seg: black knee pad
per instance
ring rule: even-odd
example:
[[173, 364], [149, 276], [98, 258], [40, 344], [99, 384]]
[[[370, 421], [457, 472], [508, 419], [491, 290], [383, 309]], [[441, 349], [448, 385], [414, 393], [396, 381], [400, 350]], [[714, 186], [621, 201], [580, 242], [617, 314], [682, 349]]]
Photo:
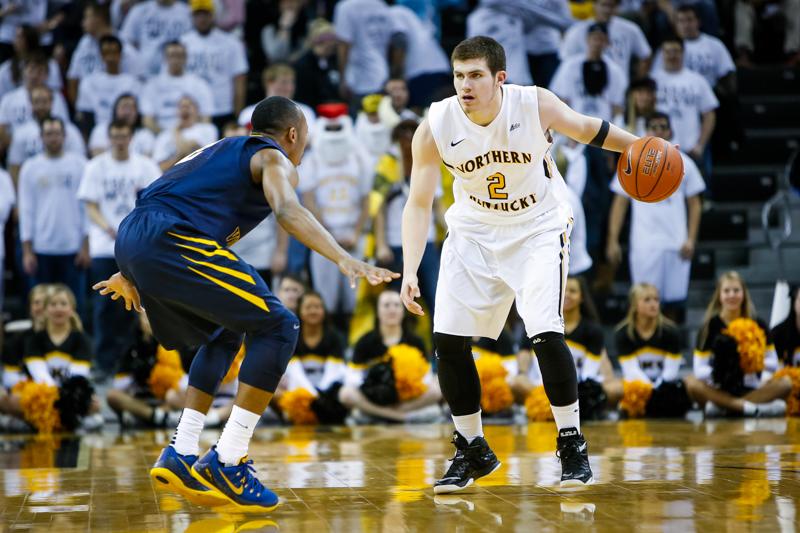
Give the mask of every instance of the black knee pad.
[[577, 372], [572, 354], [567, 345], [563, 333], [553, 332], [543, 332], [531, 338], [532, 346], [538, 361], [544, 387], [551, 404], [558, 406], [569, 405], [577, 401], [578, 396], [577, 385]]
[[554, 341], [564, 341], [565, 338], [563, 333], [548, 331], [536, 335], [531, 338], [531, 341], [534, 348], [535, 349], [537, 345], [540, 345]]
[[436, 356], [438, 360], [459, 360], [468, 357], [472, 357], [471, 347], [472, 341], [470, 337], [459, 336], [441, 333], [434, 333], [433, 337]]
[[239, 377], [240, 382], [270, 392], [274, 392], [293, 354], [299, 335], [299, 322], [296, 316], [290, 311], [284, 308], [275, 311], [276, 315], [272, 316], [268, 326], [264, 330], [248, 331], [247, 336], [247, 352], [241, 367]]
[[242, 343], [243, 335], [226, 329], [222, 329], [208, 343], [200, 348], [192, 361], [189, 373], [189, 384], [211, 396], [215, 395], [221, 381], [227, 372]]

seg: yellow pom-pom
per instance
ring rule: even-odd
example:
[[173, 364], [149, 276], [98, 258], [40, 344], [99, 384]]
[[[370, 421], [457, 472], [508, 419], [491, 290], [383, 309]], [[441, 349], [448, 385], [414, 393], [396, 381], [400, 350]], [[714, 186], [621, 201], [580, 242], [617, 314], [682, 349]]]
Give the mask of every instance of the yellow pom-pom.
[[60, 396], [57, 386], [27, 381], [23, 381], [16, 384], [12, 389], [12, 394], [19, 397], [24, 419], [40, 433], [45, 434], [60, 430], [60, 416], [54, 405]]
[[634, 418], [644, 416], [647, 404], [652, 394], [653, 389], [652, 384], [641, 381], [625, 381], [623, 384], [623, 397], [620, 403], [620, 408], [627, 412], [628, 416]]
[[509, 408], [513, 402], [513, 396], [510, 387], [506, 381], [507, 371], [502, 363], [501, 356], [483, 352], [475, 362], [481, 384], [482, 393], [481, 404], [482, 410], [487, 413], [495, 413]]
[[547, 421], [554, 420], [549, 400], [546, 394], [543, 386], [536, 386], [531, 392], [526, 399], [525, 404], [526, 412], [529, 420], [534, 421]]
[[506, 368], [502, 365], [502, 359], [499, 355], [495, 355], [484, 351], [475, 361], [476, 366], [480, 380], [482, 385], [491, 381], [496, 378], [501, 378], [505, 379], [507, 372]]
[[787, 375], [791, 380], [792, 384], [792, 390], [788, 397], [786, 398], [787, 406], [786, 412], [787, 416], [800, 416], [800, 367], [784, 367], [776, 372], [772, 379], [778, 379]]
[[180, 358], [180, 354], [176, 351], [166, 350], [160, 345], [157, 350], [157, 361], [150, 373], [148, 384], [152, 393], [156, 398], [163, 399], [168, 391], [177, 387], [184, 374]]
[[732, 321], [722, 333], [728, 335], [736, 340], [738, 352], [740, 356], [740, 366], [745, 374], [760, 372], [764, 369], [764, 358], [766, 350], [766, 335], [763, 329], [754, 320], [747, 318], [740, 318]]
[[279, 406], [293, 424], [298, 425], [310, 425], [317, 424], [318, 420], [316, 415], [312, 410], [311, 405], [315, 398], [314, 394], [305, 388], [298, 388], [282, 394], [278, 402]]
[[395, 384], [399, 401], [406, 401], [419, 397], [428, 389], [423, 380], [430, 369], [430, 365], [418, 348], [405, 344], [398, 344], [389, 348], [387, 355], [391, 358]]

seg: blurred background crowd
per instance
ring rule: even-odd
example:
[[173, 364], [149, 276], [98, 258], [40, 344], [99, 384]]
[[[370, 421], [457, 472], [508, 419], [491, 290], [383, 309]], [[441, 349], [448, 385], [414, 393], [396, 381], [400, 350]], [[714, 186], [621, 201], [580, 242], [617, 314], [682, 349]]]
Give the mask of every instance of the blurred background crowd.
[[[669, 200], [651, 205], [629, 200], [615, 181], [616, 155], [556, 137], [552, 150], [569, 188], [575, 219], [565, 305], [566, 332], [582, 381], [582, 414], [588, 417], [625, 416], [682, 416], [694, 406], [709, 414], [778, 415], [799, 410], [800, 381], [782, 370], [800, 364], [800, 301], [796, 291], [781, 291], [780, 313], [769, 315], [773, 284], [779, 279], [799, 280], [800, 245], [789, 237], [785, 269], [751, 229], [762, 204], [786, 181], [789, 206], [796, 206], [796, 170], [781, 172], [799, 137], [800, 0], [395, 0], [114, 0], [108, 1], [0, 0], [0, 187], [2, 350], [1, 426], [12, 429], [40, 428], [28, 415], [40, 390], [24, 386], [31, 383], [58, 388], [62, 404], [74, 398], [78, 418], [61, 415], [62, 427], [96, 428], [110, 422], [163, 426], [176, 424], [195, 347], [167, 353], [153, 340], [147, 320], [88, 290], [117, 270], [113, 254], [117, 225], [134, 206], [137, 193], [180, 159], [224, 136], [248, 135], [254, 104], [266, 96], [280, 95], [298, 102], [309, 123], [310, 144], [299, 171], [298, 195], [343, 247], [355, 255], [402, 272], [401, 221], [412, 166], [411, 140], [430, 103], [454, 94], [448, 54], [462, 38], [487, 34], [505, 46], [509, 83], [547, 87], [578, 111], [605, 119], [640, 135], [657, 135], [680, 145], [687, 169], [683, 185]], [[301, 319], [301, 340], [267, 418], [279, 423], [439, 420], [443, 415], [430, 340], [445, 209], [453, 202], [452, 177], [443, 165], [431, 229], [419, 273], [425, 317], [407, 317], [396, 291], [400, 286], [351, 288], [336, 267], [285, 234], [270, 217], [231, 248], [258, 269], [275, 293]], [[501, 338], [473, 340], [485, 395], [484, 413], [501, 421], [548, 416], [538, 367], [513, 309]], [[246, 342], [222, 386], [208, 424], [226, 420]], [[735, 339], [735, 319], [761, 343], [752, 365], [719, 338]], [[771, 270], [754, 268], [767, 261], [778, 264]]]

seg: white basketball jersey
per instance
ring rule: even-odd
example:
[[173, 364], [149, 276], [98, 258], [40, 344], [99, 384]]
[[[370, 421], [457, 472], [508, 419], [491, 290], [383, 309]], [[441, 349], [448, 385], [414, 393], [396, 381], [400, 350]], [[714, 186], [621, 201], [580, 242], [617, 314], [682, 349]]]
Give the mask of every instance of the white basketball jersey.
[[504, 85], [500, 112], [488, 126], [481, 126], [471, 121], [464, 112], [456, 96], [431, 104], [428, 120], [434, 139], [443, 162], [454, 176], [454, 203], [446, 214], [447, 225], [480, 224], [514, 224], [524, 222], [567, 202], [565, 190], [566, 185], [549, 153], [551, 143], [545, 136], [540, 123], [536, 87]]

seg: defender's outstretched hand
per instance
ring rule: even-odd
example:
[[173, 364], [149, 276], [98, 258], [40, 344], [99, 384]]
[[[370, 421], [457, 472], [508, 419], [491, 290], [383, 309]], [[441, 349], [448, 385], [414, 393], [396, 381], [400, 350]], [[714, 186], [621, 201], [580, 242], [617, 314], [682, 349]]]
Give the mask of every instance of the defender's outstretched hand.
[[373, 286], [382, 283], [387, 283], [400, 277], [400, 274], [391, 271], [387, 269], [376, 267], [350, 257], [339, 262], [338, 266], [342, 274], [349, 278], [351, 288], [355, 288], [357, 278], [363, 277]]
[[130, 311], [132, 308], [138, 312], [143, 311], [140, 301], [140, 297], [137, 290], [134, 285], [127, 280], [119, 271], [107, 280], [99, 282], [93, 286], [93, 290], [98, 290], [102, 296], [109, 294], [112, 300], [118, 300], [121, 296], [124, 300], [126, 310]]
[[412, 277], [407, 276], [403, 278], [401, 290], [401, 298], [407, 310], [412, 313], [421, 316], [425, 315], [421, 306], [417, 302], [413, 301], [420, 296], [420, 291], [418, 285], [418, 279], [416, 276]]

